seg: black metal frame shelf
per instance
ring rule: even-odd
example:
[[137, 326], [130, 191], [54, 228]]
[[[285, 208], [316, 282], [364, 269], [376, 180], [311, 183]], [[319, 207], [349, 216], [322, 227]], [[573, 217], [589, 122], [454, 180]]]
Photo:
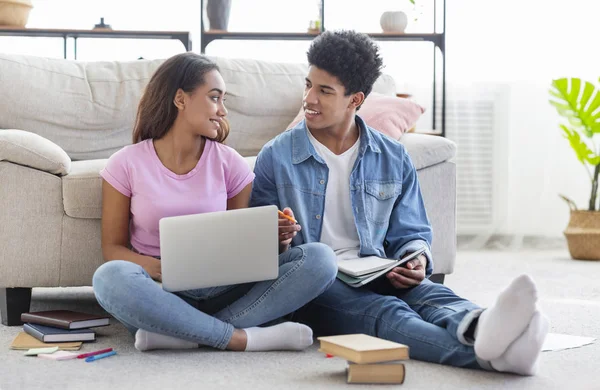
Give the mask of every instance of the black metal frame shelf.
[[[313, 33], [291, 32], [287, 33], [271, 32], [233, 32], [214, 30], [210, 30], [202, 32], [201, 49], [203, 54], [208, 44], [215, 40], [281, 40], [312, 40], [320, 34], [318, 33]], [[444, 39], [443, 34], [407, 34], [385, 33], [368, 33], [373, 39], [385, 41], [428, 41], [433, 43], [440, 47], [444, 45]]]
[[74, 41], [74, 59], [77, 59], [77, 38], [110, 38], [133, 39], [170, 39], [180, 41], [184, 46], [187, 52], [192, 50], [192, 44], [189, 32], [183, 31], [144, 31], [122, 30], [84, 30], [62, 29], [21, 28], [5, 26], [0, 26], [0, 36], [44, 37], [63, 38], [63, 57], [67, 59], [67, 39], [71, 37]]
[[[433, 33], [415, 34], [383, 33], [367, 33], [375, 40], [381, 41], [416, 42], [433, 42], [433, 81], [432, 126], [435, 133], [445, 137], [446, 131], [446, 43], [446, 0], [432, 0], [434, 5], [433, 16]], [[200, 0], [201, 11], [200, 20], [200, 52], [205, 53], [208, 45], [216, 40], [312, 40], [320, 33], [296, 32], [283, 33], [277, 32], [233, 32], [218, 30], [205, 30], [204, 17], [204, 0]], [[441, 55], [441, 130], [436, 128], [437, 84], [438, 74], [436, 57], [438, 48]], [[442, 31], [437, 33], [438, 7], [438, 2], [442, 2]], [[325, 31], [324, 17], [325, 13], [325, 0], [321, 0], [321, 32]]]
[[204, 53], [208, 44], [215, 40], [311, 40], [318, 36], [318, 33], [302, 33], [300, 32], [296, 33], [292, 32], [288, 33], [251, 32], [233, 32], [214, 30], [209, 30], [201, 34], [201, 53]]

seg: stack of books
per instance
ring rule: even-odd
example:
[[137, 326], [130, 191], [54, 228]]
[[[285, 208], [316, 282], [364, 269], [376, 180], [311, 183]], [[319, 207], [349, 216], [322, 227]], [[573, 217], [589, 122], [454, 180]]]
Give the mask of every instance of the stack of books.
[[401, 384], [404, 382], [406, 370], [404, 362], [409, 359], [409, 348], [405, 345], [362, 334], [338, 335], [337, 336], [319, 337], [320, 345], [320, 351], [326, 354], [343, 358], [348, 361], [347, 372], [347, 383]]
[[18, 335], [11, 347], [13, 349], [22, 349], [35, 348], [43, 346], [57, 346], [61, 349], [66, 350], [78, 350], [83, 342], [96, 340], [96, 333], [90, 328], [105, 326], [109, 325], [110, 317], [66, 310], [55, 310], [48, 311], [21, 313], [21, 321], [24, 322], [23, 331]]

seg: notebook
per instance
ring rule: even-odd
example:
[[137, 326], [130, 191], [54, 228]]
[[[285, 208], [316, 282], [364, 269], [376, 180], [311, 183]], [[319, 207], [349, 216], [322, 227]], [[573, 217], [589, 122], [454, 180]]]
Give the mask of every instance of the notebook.
[[381, 258], [376, 256], [360, 257], [353, 258], [343, 254], [338, 255], [338, 273], [337, 278], [352, 287], [359, 287], [365, 285], [390, 271], [396, 267], [401, 266], [414, 259], [425, 252], [425, 248], [423, 247], [418, 250], [406, 256], [399, 260]]
[[64, 329], [80, 329], [85, 328], [105, 326], [109, 325], [110, 317], [101, 315], [95, 315], [67, 310], [54, 310], [50, 311], [46, 311], [25, 313], [21, 313], [21, 321], [25, 323], [39, 324]]
[[405, 345], [364, 334], [350, 334], [346, 335], [319, 337], [320, 345], [319, 351], [336, 356], [340, 357], [352, 362], [361, 364], [368, 363], [374, 363], [399, 360], [405, 360], [409, 359], [409, 347]]
[[46, 343], [55, 342], [86, 341], [95, 341], [95, 332], [88, 329], [81, 329], [69, 330], [45, 326], [43, 325], [27, 323], [23, 325], [23, 330], [30, 335], [41, 341]]
[[41, 348], [58, 346], [60, 350], [66, 350], [70, 351], [79, 350], [83, 343], [81, 342], [54, 343], [44, 343], [40, 341], [28, 334], [24, 332], [20, 332], [15, 338], [10, 346], [10, 349], [17, 350], [27, 350], [35, 348]]

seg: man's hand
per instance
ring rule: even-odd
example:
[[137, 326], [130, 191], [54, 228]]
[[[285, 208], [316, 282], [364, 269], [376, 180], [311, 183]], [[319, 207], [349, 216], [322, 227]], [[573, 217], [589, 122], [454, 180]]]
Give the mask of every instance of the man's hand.
[[427, 259], [424, 255], [420, 255], [416, 258], [406, 263], [405, 266], [393, 268], [386, 276], [395, 288], [400, 289], [410, 288], [419, 285], [425, 278], [425, 271]]
[[[301, 226], [285, 218], [281, 217], [278, 219], [279, 223], [279, 231], [280, 253], [284, 252], [288, 249], [292, 239], [296, 236], [297, 232], [301, 230]], [[286, 215], [291, 217], [295, 219], [293, 211], [289, 208], [285, 208], [282, 212]]]

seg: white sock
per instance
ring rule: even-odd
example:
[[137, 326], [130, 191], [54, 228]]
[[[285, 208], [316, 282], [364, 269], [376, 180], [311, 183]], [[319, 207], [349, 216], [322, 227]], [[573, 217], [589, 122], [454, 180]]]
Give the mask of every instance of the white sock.
[[522, 375], [535, 375], [538, 365], [538, 358], [549, 329], [549, 323], [547, 318], [538, 311], [536, 311], [526, 331], [509, 346], [505, 353], [498, 358], [489, 362], [493, 368], [499, 371], [516, 373]]
[[494, 305], [483, 312], [479, 318], [477, 327], [475, 331], [475, 342], [474, 346], [476, 355], [483, 360], [490, 361], [499, 357], [506, 351], [509, 345], [525, 331], [536, 309], [537, 290], [532, 279], [526, 275], [520, 275], [498, 296]]
[[135, 335], [135, 348], [142, 352], [155, 349], [190, 349], [199, 347], [198, 343], [180, 339], [173, 337], [147, 331], [146, 330], [138, 329]]
[[255, 327], [243, 329], [246, 333], [247, 337], [247, 343], [245, 351], [260, 351], [283, 350], [302, 350], [313, 344], [313, 333], [311, 328], [303, 324], [292, 322], [285, 322], [273, 326], [261, 328], [262, 327]]

